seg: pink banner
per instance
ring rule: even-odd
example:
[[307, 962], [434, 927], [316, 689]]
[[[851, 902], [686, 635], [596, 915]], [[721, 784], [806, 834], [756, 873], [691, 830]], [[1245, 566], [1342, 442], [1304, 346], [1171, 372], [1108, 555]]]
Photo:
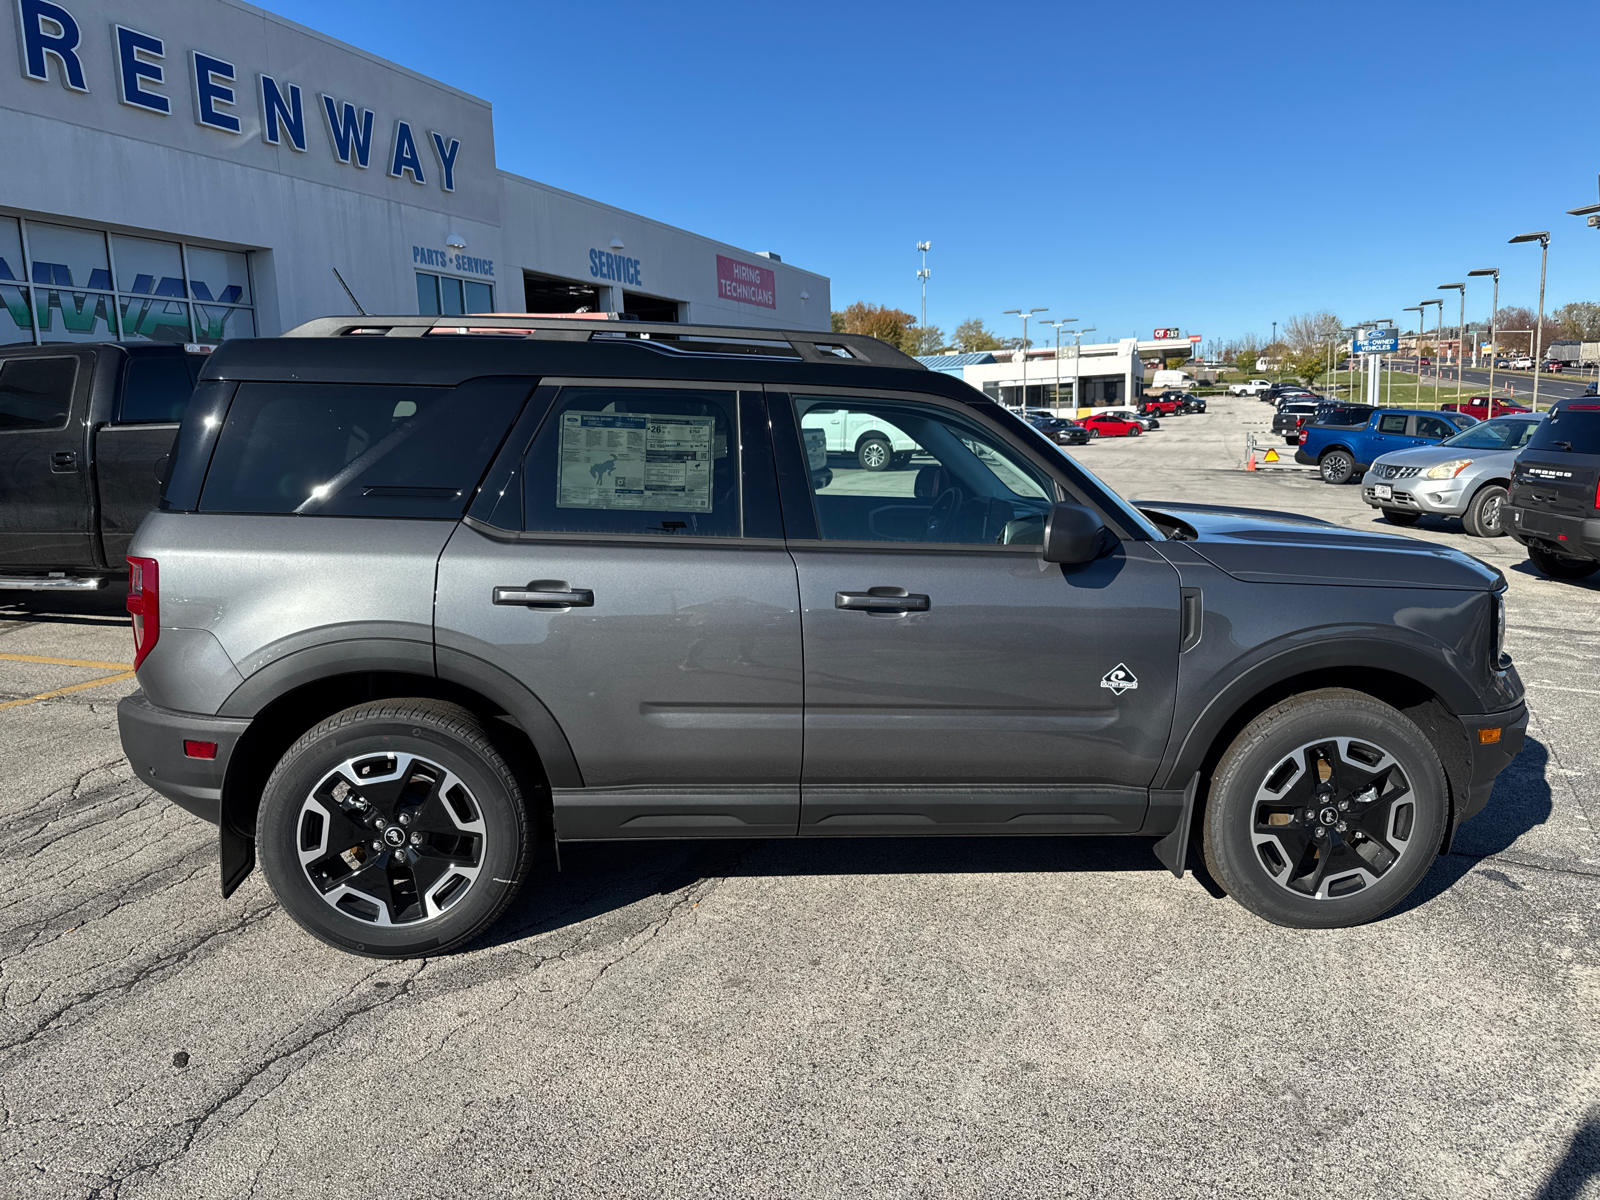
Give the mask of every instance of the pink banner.
[[717, 259], [718, 294], [720, 298], [776, 309], [775, 272], [718, 254]]

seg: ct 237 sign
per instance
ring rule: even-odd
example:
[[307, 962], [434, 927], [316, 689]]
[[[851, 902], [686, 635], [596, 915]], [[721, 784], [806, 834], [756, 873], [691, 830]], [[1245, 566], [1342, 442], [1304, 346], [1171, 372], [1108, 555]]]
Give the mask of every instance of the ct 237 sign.
[[[68, 92], [89, 93], [83, 61], [91, 55], [84, 49], [81, 25], [65, 7], [47, 0], [15, 0], [23, 76], [47, 84], [54, 72]], [[118, 24], [112, 28], [117, 99], [125, 105], [163, 116], [171, 116], [172, 98], [167, 92], [167, 43], [160, 37]], [[234, 62], [193, 49], [187, 55], [195, 123], [234, 136], [243, 134]], [[444, 191], [452, 192], [460, 140], [435, 131], [425, 131], [425, 144], [432, 147], [431, 162], [425, 163], [418, 145], [418, 134], [407, 120], [395, 120], [388, 157], [388, 174], [424, 186], [432, 176]], [[262, 141], [304, 153], [308, 147], [306, 103], [299, 84], [258, 73], [255, 90]], [[319, 92], [318, 103], [333, 154], [339, 162], [365, 170], [371, 165], [375, 112]]]
[[1171, 328], [1156, 328], [1153, 330], [1154, 340], [1176, 340], [1182, 337], [1181, 330], [1175, 327]]

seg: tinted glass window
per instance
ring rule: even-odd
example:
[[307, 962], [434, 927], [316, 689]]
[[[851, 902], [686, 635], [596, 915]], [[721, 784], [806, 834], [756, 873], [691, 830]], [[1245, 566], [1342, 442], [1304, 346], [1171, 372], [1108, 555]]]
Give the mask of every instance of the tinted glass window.
[[1416, 421], [1416, 435], [1420, 437], [1437, 438], [1443, 439], [1452, 435], [1457, 431], [1457, 427], [1438, 417], [1426, 416], [1417, 416]]
[[1480, 450], [1511, 450], [1518, 449], [1527, 443], [1540, 423], [1533, 420], [1499, 418], [1475, 425], [1445, 440], [1441, 445]]
[[737, 537], [741, 535], [736, 392], [715, 390], [608, 387], [564, 387], [527, 454], [523, 474], [524, 526], [528, 531], [643, 535]]
[[1530, 450], [1585, 454], [1600, 454], [1600, 404], [1591, 402], [1579, 405], [1575, 403], [1554, 408], [1527, 443]]
[[1408, 417], [1404, 414], [1386, 414], [1380, 420], [1378, 431], [1385, 434], [1405, 434]]
[[175, 423], [181, 420], [193, 388], [190, 371], [183, 354], [132, 356], [125, 369], [123, 388], [115, 418], [118, 423]]
[[453, 389], [319, 384], [244, 384], [239, 387], [220, 434], [199, 503], [202, 511], [285, 513], [316, 515], [404, 517], [459, 517], [531, 388], [524, 380], [476, 380]]
[[976, 544], [1041, 542], [1044, 518], [1055, 497], [1053, 482], [1003, 440], [966, 416], [933, 404], [908, 401], [796, 396], [793, 400], [810, 469], [814, 506], [821, 537], [828, 540]]
[[64, 428], [69, 418], [77, 360], [69, 357], [12, 359], [0, 364], [0, 430], [43, 430]]

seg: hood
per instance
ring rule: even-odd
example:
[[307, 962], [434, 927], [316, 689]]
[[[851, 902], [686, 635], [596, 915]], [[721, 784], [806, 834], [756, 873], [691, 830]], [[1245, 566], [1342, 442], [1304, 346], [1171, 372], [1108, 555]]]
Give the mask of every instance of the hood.
[[1471, 449], [1464, 447], [1433, 444], [1405, 448], [1385, 453], [1374, 460], [1373, 464], [1398, 465], [1426, 468], [1452, 459], [1469, 458], [1475, 462], [1498, 455], [1505, 455], [1508, 461], [1518, 453], [1514, 450]]
[[1195, 504], [1134, 501], [1137, 507], [1165, 514], [1193, 528], [1197, 536], [1187, 544], [1214, 565], [1240, 581], [1358, 587], [1441, 588], [1460, 590], [1492, 590], [1504, 585], [1502, 572], [1456, 549], [1400, 535], [1353, 530], [1321, 520], [1283, 512]]

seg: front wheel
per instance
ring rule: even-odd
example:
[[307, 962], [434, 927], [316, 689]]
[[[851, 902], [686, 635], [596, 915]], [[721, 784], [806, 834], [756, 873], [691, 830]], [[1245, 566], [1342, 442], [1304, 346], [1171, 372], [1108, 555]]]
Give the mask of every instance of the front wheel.
[[1140, 436], [1143, 431], [1141, 427], [1137, 425], [1133, 425], [1127, 432], [1127, 436], [1134, 437]]
[[1427, 873], [1443, 841], [1449, 816], [1443, 767], [1426, 735], [1401, 712], [1367, 695], [1347, 689], [1325, 689], [1290, 698], [1263, 713], [1245, 727], [1225, 753], [1214, 774], [1204, 824], [1205, 863], [1218, 883], [1246, 908], [1274, 924], [1304, 928], [1344, 927], [1375, 919], [1408, 895]]
[[1417, 512], [1384, 508], [1381, 513], [1387, 521], [1393, 524], [1403, 526], [1412, 526], [1418, 523], [1421, 514]]
[[1582, 580], [1600, 569], [1600, 562], [1561, 555], [1533, 546], [1528, 546], [1529, 560], [1541, 573], [1550, 578], [1562, 580]]
[[867, 471], [878, 472], [888, 469], [892, 463], [894, 455], [890, 443], [880, 438], [868, 438], [860, 443], [857, 449], [857, 455], [860, 466]]
[[1463, 526], [1469, 535], [1481, 538], [1493, 538], [1505, 536], [1506, 532], [1503, 523], [1503, 506], [1508, 496], [1507, 488], [1499, 485], [1490, 485], [1480, 489], [1474, 496], [1463, 516]]
[[402, 958], [444, 952], [470, 941], [496, 920], [513, 899], [529, 869], [533, 851], [532, 827], [516, 778], [477, 719], [465, 708], [432, 700], [411, 698], [372, 702], [345, 709], [312, 728], [288, 749], [266, 783], [257, 820], [257, 848], [268, 884], [291, 917], [311, 934], [337, 948], [371, 957]]
[[1339, 485], [1348, 483], [1355, 474], [1355, 462], [1349, 453], [1341, 450], [1333, 450], [1323, 455], [1319, 462], [1319, 470], [1323, 481], [1329, 484]]

